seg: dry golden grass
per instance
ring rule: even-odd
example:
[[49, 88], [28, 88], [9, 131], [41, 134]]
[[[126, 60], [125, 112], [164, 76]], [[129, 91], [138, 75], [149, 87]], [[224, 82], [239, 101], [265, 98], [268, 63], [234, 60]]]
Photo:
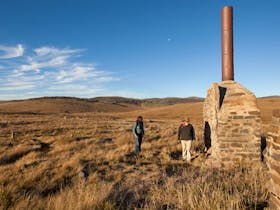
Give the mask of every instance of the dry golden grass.
[[261, 115], [263, 122], [263, 123], [267, 124], [271, 122], [272, 112], [275, 109], [279, 109], [280, 107], [280, 97], [270, 97], [266, 98], [261, 98], [257, 100], [258, 104], [259, 107], [261, 111]]
[[[202, 103], [187, 103], [174, 105], [148, 108], [143, 106], [139, 111], [112, 113], [49, 114], [1, 114], [0, 123], [0, 208], [5, 209], [133, 209], [138, 208], [153, 209], [252, 209], [267, 203], [266, 168], [260, 163], [253, 167], [247, 167], [242, 164], [232, 168], [224, 169], [204, 168], [205, 155], [199, 151], [203, 150], [202, 133], [203, 129], [202, 110]], [[176, 138], [177, 130], [181, 120], [186, 116], [190, 117], [195, 128], [197, 138], [192, 147], [194, 159], [191, 164], [180, 161], [181, 147]], [[133, 141], [131, 132], [132, 124], [138, 114], [143, 114], [145, 120], [146, 134], [142, 148], [141, 157], [137, 160], [133, 155]], [[264, 121], [269, 123], [270, 108], [266, 101], [261, 101], [260, 106]], [[14, 134], [12, 140], [11, 135], [12, 130]]]

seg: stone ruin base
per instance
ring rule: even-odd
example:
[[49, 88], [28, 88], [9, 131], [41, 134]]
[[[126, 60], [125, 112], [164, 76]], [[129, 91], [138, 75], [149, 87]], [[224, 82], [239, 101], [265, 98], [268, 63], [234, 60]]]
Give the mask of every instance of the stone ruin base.
[[206, 164], [215, 166], [228, 165], [234, 164], [236, 162], [244, 162], [255, 163], [256, 161], [260, 161], [261, 155], [260, 147], [261, 133], [261, 123], [260, 112], [257, 106], [257, 103], [255, 95], [249, 91], [239, 83], [232, 81], [225, 81], [218, 83], [214, 83], [209, 89], [204, 104], [203, 112], [205, 125], [205, 129], [209, 133], [204, 135], [208, 136], [211, 140], [211, 154], [208, 159]]
[[274, 110], [273, 113], [272, 120], [272, 124], [270, 130], [271, 132], [268, 133], [267, 144], [267, 146], [265, 154], [265, 158], [267, 165], [268, 165], [271, 178], [270, 183], [270, 198], [269, 209], [277, 210], [280, 209], [280, 110]]

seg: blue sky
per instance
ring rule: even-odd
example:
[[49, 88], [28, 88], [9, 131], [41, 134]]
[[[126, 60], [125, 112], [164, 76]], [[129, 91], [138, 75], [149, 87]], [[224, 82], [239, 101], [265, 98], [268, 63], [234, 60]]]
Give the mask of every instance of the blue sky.
[[20, 99], [44, 96], [63, 96], [90, 97], [105, 95], [114, 95], [139, 98], [158, 97], [183, 97], [196, 96], [205, 97], [208, 87], [214, 82], [219, 82], [221, 78], [220, 14], [222, 6], [231, 5], [234, 9], [234, 50], [235, 80], [241, 83], [258, 96], [280, 95], [280, 23], [280, 0], [244, 0], [240, 1], [220, 0], [211, 1], [205, 0], [95, 0], [88, 1], [79, 0], [18, 0], [2, 1], [0, 11], [0, 100]]

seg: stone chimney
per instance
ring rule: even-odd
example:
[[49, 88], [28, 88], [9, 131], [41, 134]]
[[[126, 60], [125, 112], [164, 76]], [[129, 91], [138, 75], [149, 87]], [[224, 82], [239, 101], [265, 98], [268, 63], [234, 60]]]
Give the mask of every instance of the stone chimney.
[[239, 83], [234, 81], [233, 64], [233, 22], [232, 7], [227, 6], [222, 9], [222, 60], [222, 82], [212, 84], [208, 90], [203, 109], [203, 114], [205, 125], [210, 133], [211, 146], [209, 160], [211, 162], [219, 165], [232, 164], [236, 161], [244, 161], [249, 162], [260, 161], [261, 153], [260, 149], [261, 129], [261, 123], [260, 112], [257, 105], [256, 96]]

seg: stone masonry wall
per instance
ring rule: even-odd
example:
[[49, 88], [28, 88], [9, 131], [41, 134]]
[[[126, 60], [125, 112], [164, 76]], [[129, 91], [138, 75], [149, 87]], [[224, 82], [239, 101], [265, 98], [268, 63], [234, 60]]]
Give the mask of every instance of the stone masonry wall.
[[271, 178], [270, 183], [270, 202], [269, 209], [280, 209], [280, 110], [274, 110], [273, 113], [272, 119], [272, 123], [270, 129], [271, 132], [268, 133], [267, 143], [266, 154], [265, 156], [267, 165], [268, 165]]
[[260, 112], [257, 106], [256, 97], [244, 87], [238, 83], [233, 81], [224, 81], [220, 83], [214, 83], [208, 90], [207, 96], [204, 103], [204, 108], [203, 112], [204, 116], [204, 121], [209, 123], [211, 132], [212, 149], [210, 159], [211, 159], [222, 164], [229, 164], [234, 163], [234, 161], [260, 161], [260, 138], [261, 125]]

